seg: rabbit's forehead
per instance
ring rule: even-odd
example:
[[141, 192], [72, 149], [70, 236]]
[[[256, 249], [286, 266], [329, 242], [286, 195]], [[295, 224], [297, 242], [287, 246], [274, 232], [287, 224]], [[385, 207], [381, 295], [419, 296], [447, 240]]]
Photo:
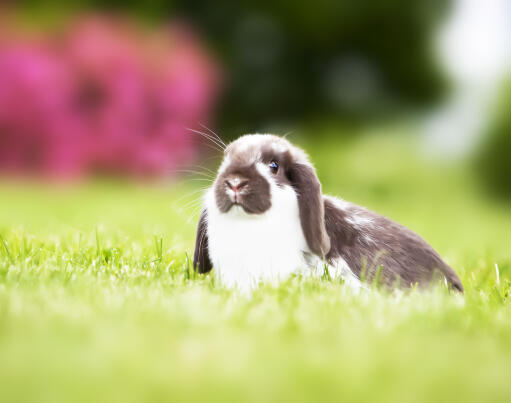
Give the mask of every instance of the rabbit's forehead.
[[289, 151], [290, 149], [289, 145], [283, 140], [269, 135], [249, 135], [241, 138], [232, 143], [228, 148], [227, 153], [227, 159], [242, 161], [246, 163], [254, 163], [271, 157], [275, 155], [283, 154]]

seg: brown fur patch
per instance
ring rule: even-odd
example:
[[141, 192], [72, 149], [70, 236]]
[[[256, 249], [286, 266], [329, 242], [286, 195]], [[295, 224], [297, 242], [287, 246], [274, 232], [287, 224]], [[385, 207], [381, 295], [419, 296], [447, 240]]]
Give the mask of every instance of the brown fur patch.
[[228, 188], [227, 181], [233, 178], [239, 178], [247, 182], [239, 194], [239, 204], [247, 213], [254, 214], [261, 214], [268, 210], [271, 206], [270, 190], [270, 186], [268, 182], [257, 170], [254, 164], [247, 166], [236, 163], [231, 163], [229, 167], [219, 176], [215, 184], [215, 198], [218, 209], [223, 213], [228, 212], [234, 204], [227, 192]]
[[[379, 271], [379, 281], [390, 287], [400, 286], [407, 287], [417, 284], [423, 286], [439, 279], [443, 275], [456, 290], [463, 291], [463, 286], [454, 271], [446, 264], [432, 247], [414, 232], [403, 226], [387, 218], [355, 205], [345, 209], [340, 209], [331, 200], [324, 199], [326, 228], [331, 240], [331, 248], [326, 259], [331, 263], [337, 258], [343, 258], [358, 278], [364, 277], [368, 281], [372, 281]], [[355, 215], [362, 215], [370, 221], [359, 228], [350, 219]]]
[[194, 269], [201, 273], [206, 273], [212, 270], [212, 265], [209, 254], [209, 241], [207, 233], [207, 215], [205, 210], [203, 210], [200, 217], [197, 230], [195, 246], [193, 264]]
[[325, 220], [323, 198], [321, 191], [321, 185], [312, 167], [304, 164], [294, 163], [287, 167], [287, 175], [297, 194], [301, 224], [304, 235], [311, 252], [323, 258], [326, 256], [330, 249], [330, 240], [325, 227]]

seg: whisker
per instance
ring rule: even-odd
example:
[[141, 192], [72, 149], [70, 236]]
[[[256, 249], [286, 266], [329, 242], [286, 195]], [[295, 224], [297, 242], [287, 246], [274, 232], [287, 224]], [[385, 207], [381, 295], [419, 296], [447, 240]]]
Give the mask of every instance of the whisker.
[[212, 175], [208, 173], [193, 170], [189, 170], [187, 169], [185, 170], [172, 170], [172, 172], [181, 173], [185, 173], [199, 175], [208, 178], [213, 179], [217, 176]]
[[214, 179], [206, 178], [191, 178], [189, 179], [185, 179], [185, 182], [194, 181], [204, 181], [209, 183], [213, 183], [214, 181]]
[[201, 125], [203, 127], [207, 130], [213, 133], [214, 134], [211, 134], [197, 130], [197, 132], [201, 133], [202, 135], [206, 136], [212, 140], [213, 140], [224, 149], [227, 147], [227, 146], [220, 137], [213, 132], [205, 126]]
[[183, 195], [176, 200], [175, 199], [174, 203], [179, 204], [179, 203], [187, 198], [192, 196], [200, 192], [205, 192], [208, 188], [209, 190], [209, 186], [204, 186], [189, 192], [188, 192], [184, 195]]
[[200, 212], [202, 208], [202, 206], [199, 206], [190, 214], [189, 215], [186, 222], [187, 225], [190, 224], [191, 220], [195, 217], [193, 216], [199, 215]]
[[218, 140], [213, 136], [209, 134], [193, 129], [189, 128], [185, 128], [188, 130], [194, 133], [198, 134], [203, 137], [209, 140], [214, 144], [218, 146], [222, 151], [222, 153], [225, 149], [225, 145], [222, 142]]
[[[210, 138], [205, 137], [208, 140], [210, 140], [210, 142], [206, 142], [202, 141], [201, 140], [194, 137], [190, 139], [197, 144], [199, 144], [205, 146], [209, 146], [207, 147], [217, 152], [224, 153], [224, 151], [223, 147], [219, 144], [212, 142]], [[193, 130], [186, 128], [190, 132]], [[201, 135], [201, 137], [204, 137], [204, 136]]]
[[206, 167], [200, 165], [196, 165], [196, 167], [203, 169], [211, 173], [216, 176], [216, 172]]
[[196, 172], [202, 172], [202, 171], [196, 170], [195, 169], [195, 168], [202, 169], [203, 171], [205, 173], [213, 175], [211, 176], [216, 176], [217, 174], [217, 172], [211, 169], [201, 165], [195, 164], [191, 165], [180, 165], [177, 167], [178, 169], [187, 170], [192, 170]]
[[209, 132], [213, 134], [221, 143], [224, 147], [225, 148], [227, 148], [227, 146], [224, 141], [220, 138], [220, 136], [211, 129], [203, 124], [201, 123], [198, 124]]
[[[201, 142], [200, 143], [200, 144], [209, 148], [217, 152], [224, 153], [224, 151], [220, 146], [216, 146], [216, 147], [209, 143]], [[214, 144], [216, 144], [215, 142]]]
[[199, 203], [202, 204], [202, 200], [201, 200], [198, 198], [195, 199], [190, 201], [181, 206], [181, 208], [185, 210], [191, 207], [196, 207]]
[[203, 207], [200, 205], [196, 207], [194, 207], [189, 211], [182, 213], [186, 215], [186, 224], [188, 225], [196, 216], [200, 215], [200, 211], [201, 212]]
[[[189, 200], [184, 203], [176, 201], [177, 207], [176, 205], [176, 209], [179, 211], [185, 211], [191, 207], [195, 207], [199, 205], [202, 205], [203, 201], [202, 193], [194, 196]], [[192, 197], [192, 194], [188, 195]]]
[[215, 155], [210, 156], [205, 158], [200, 159], [205, 162], [208, 161], [214, 160], [218, 161], [219, 160], [219, 156]]

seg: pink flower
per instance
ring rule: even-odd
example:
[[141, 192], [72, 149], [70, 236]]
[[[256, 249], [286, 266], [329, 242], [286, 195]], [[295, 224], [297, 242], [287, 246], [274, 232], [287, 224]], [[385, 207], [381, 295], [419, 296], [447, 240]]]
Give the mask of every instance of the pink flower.
[[[73, 158], [77, 153], [82, 139], [73, 118], [69, 112], [67, 95], [69, 91], [70, 83], [68, 72], [65, 63], [48, 48], [26, 44], [3, 45], [0, 54], [0, 169], [12, 171], [30, 170], [36, 173], [57, 174], [63, 173], [72, 174], [80, 170], [80, 158]], [[69, 158], [74, 160], [71, 164]]]
[[125, 22], [96, 17], [81, 20], [57, 42], [55, 40], [44, 45], [36, 45], [28, 41], [19, 41], [0, 46], [0, 170], [28, 172], [62, 176], [72, 176], [100, 171], [110, 173], [132, 175], [159, 175], [167, 173], [175, 166], [189, 161], [194, 157], [196, 146], [186, 128], [209, 122], [218, 88], [218, 71], [210, 56], [205, 53], [196, 38], [186, 29], [178, 27], [165, 31], [146, 33]]

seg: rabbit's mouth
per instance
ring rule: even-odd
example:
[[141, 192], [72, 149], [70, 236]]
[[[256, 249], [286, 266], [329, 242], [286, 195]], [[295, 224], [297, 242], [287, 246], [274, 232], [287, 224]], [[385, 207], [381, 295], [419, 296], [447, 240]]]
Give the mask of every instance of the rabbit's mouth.
[[249, 197], [246, 199], [243, 195], [239, 195], [233, 196], [228, 194], [229, 201], [223, 200], [220, 206], [217, 200], [217, 205], [222, 213], [227, 214], [243, 212], [247, 214], [262, 214], [269, 209], [255, 202]]

